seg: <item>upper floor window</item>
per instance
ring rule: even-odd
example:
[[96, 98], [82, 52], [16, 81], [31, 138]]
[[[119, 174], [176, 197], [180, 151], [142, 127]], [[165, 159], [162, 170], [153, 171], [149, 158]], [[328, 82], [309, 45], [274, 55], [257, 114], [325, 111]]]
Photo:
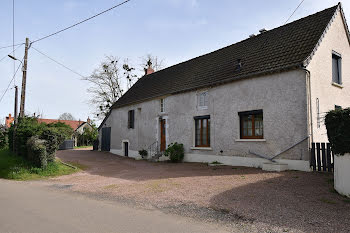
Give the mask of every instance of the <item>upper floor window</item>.
[[194, 117], [195, 123], [195, 146], [198, 147], [210, 147], [210, 116], [208, 115], [206, 116], [202, 116]]
[[208, 107], [208, 102], [209, 96], [207, 91], [199, 93], [197, 99], [198, 97], [198, 107], [203, 109], [207, 109]]
[[161, 113], [165, 112], [165, 99], [161, 98], [163, 99], [160, 99], [160, 112], [163, 112]]
[[263, 110], [254, 110], [256, 111], [241, 112], [239, 113], [240, 119], [240, 135], [241, 139], [263, 139]]
[[332, 81], [333, 83], [342, 84], [342, 77], [341, 66], [342, 62], [341, 55], [335, 52], [333, 52], [332, 55]]
[[129, 110], [128, 113], [128, 128], [130, 129], [134, 129], [135, 113], [135, 111], [133, 110]]

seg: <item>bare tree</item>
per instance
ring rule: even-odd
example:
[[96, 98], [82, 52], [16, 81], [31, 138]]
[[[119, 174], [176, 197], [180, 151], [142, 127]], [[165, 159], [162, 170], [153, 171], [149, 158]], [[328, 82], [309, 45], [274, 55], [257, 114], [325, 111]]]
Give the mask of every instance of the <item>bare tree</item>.
[[64, 113], [60, 115], [58, 119], [61, 120], [76, 120], [71, 113]]
[[[133, 80], [136, 76], [134, 73], [134, 68], [130, 65], [128, 60], [124, 61], [124, 64], [121, 64], [120, 60], [113, 56], [106, 56], [106, 58], [94, 72], [91, 76], [85, 78], [84, 80], [89, 81], [92, 85], [88, 90], [91, 94], [90, 103], [95, 106], [95, 113], [98, 119], [103, 119], [108, 112], [111, 106], [123, 95], [124, 91], [132, 86]], [[125, 82], [127, 83], [125, 86]]]
[[158, 71], [164, 68], [165, 67], [165, 63], [164, 59], [161, 59], [156, 56], [155, 56], [151, 54], [147, 54], [141, 58], [141, 66], [143, 69], [147, 69], [148, 68], [150, 63], [152, 64], [152, 69], [153, 67], [154, 71]]

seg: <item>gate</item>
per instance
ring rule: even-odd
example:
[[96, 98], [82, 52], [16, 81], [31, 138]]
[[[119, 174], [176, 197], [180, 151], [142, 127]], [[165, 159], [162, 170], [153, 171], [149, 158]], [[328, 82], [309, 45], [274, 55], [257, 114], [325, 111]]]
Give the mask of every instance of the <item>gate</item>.
[[66, 140], [59, 146], [59, 150], [69, 150], [74, 148], [74, 140]]
[[103, 151], [110, 151], [111, 132], [111, 127], [104, 127], [106, 128], [102, 128], [102, 132], [101, 149]]
[[332, 151], [330, 143], [312, 143], [311, 154], [311, 164], [310, 164], [313, 170], [313, 171], [334, 172], [334, 155]]

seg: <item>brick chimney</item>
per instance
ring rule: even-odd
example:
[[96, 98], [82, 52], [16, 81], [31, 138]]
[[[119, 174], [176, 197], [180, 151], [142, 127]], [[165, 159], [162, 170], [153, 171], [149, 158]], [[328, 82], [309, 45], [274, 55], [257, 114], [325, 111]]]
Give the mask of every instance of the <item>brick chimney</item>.
[[152, 64], [151, 60], [148, 60], [147, 64], [148, 66], [149, 67], [144, 69], [145, 71], [145, 75], [148, 75], [154, 73], [154, 69], [152, 68]]

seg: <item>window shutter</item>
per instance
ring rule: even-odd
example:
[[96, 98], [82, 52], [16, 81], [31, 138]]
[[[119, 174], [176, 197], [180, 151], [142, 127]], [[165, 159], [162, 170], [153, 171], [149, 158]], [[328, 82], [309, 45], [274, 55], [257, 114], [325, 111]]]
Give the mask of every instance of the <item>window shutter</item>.
[[134, 128], [134, 118], [135, 120], [134, 115], [135, 111], [133, 109], [131, 112], [131, 128]]

